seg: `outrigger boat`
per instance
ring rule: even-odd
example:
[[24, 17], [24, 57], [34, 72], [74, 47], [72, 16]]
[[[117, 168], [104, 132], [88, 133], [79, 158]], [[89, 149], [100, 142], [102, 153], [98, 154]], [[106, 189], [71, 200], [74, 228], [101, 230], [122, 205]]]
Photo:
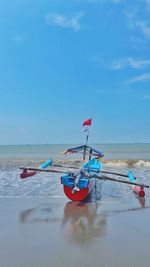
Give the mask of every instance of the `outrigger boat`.
[[[63, 186], [64, 192], [69, 199], [73, 201], [83, 201], [88, 197], [92, 190], [96, 182], [96, 179], [101, 180], [116, 182], [132, 185], [132, 189], [138, 196], [144, 198], [145, 194], [144, 188], [149, 188], [149, 185], [147, 185], [136, 182], [136, 178], [131, 171], [127, 174], [123, 174], [114, 172], [104, 171], [101, 170], [102, 165], [101, 160], [104, 154], [98, 150], [92, 147], [87, 145], [89, 135], [87, 135], [86, 140], [86, 144], [84, 145], [71, 148], [68, 149], [63, 153], [64, 155], [78, 153], [83, 153], [83, 159], [84, 163], [82, 167], [80, 168], [72, 166], [68, 166], [59, 164], [53, 164], [53, 161], [51, 159], [47, 161], [42, 164], [37, 168], [29, 167], [20, 167], [20, 169], [23, 170], [19, 177], [23, 179], [34, 175], [38, 172], [43, 172], [58, 173], [63, 174], [60, 179]], [[115, 178], [111, 176], [119, 176], [127, 178], [126, 180]], [[86, 161], [87, 155], [88, 157], [88, 161]], [[57, 169], [52, 168], [57, 166]], [[65, 168], [67, 170], [62, 170]], [[108, 174], [110, 176], [105, 176]], [[47, 167], [51, 166], [51, 168]]]

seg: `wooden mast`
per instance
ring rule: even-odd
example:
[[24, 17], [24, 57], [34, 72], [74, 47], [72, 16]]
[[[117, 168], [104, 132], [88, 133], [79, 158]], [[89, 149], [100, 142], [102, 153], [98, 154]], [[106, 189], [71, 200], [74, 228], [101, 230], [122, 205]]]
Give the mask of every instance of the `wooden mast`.
[[89, 135], [89, 129], [86, 137], [86, 139], [85, 148], [83, 154], [83, 160], [85, 160], [86, 156], [87, 147]]

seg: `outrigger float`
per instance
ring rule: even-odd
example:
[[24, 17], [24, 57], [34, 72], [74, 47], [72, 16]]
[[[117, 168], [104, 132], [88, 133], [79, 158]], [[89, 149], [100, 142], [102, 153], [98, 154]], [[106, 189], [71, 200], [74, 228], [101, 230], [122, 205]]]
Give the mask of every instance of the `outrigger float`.
[[[101, 180], [116, 182], [127, 184], [132, 186], [132, 190], [136, 193], [137, 196], [143, 198], [145, 194], [144, 188], [149, 188], [149, 186], [141, 183], [136, 182], [136, 178], [130, 170], [128, 174], [124, 174], [113, 172], [105, 171], [101, 170], [102, 166], [101, 159], [103, 158], [104, 154], [96, 149], [92, 147], [87, 145], [89, 134], [87, 134], [86, 141], [85, 145], [75, 147], [67, 149], [63, 154], [68, 155], [66, 154], [83, 153], [83, 159], [84, 163], [82, 167], [80, 168], [58, 164], [54, 164], [51, 159], [47, 161], [42, 164], [37, 168], [31, 167], [20, 167], [21, 170], [23, 170], [19, 178], [24, 179], [34, 175], [38, 172], [42, 172], [57, 173], [63, 174], [60, 179], [63, 186], [64, 192], [69, 199], [73, 201], [82, 201], [86, 199], [89, 195], [94, 187], [96, 182], [96, 179]], [[113, 176], [128, 178], [126, 180], [115, 178]], [[88, 160], [86, 161], [87, 156], [88, 156]], [[58, 169], [54, 169], [55, 166]], [[67, 170], [62, 170], [65, 168]], [[52, 168], [47, 168], [50, 167]]]

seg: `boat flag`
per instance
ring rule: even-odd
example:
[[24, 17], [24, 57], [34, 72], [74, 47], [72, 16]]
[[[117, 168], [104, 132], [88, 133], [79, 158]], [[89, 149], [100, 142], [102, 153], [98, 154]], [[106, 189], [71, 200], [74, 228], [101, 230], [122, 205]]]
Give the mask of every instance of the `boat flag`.
[[83, 126], [91, 126], [92, 120], [92, 118], [91, 118], [87, 120], [86, 119], [83, 123]]
[[84, 132], [88, 132], [89, 130], [89, 126], [91, 126], [92, 120], [92, 118], [89, 119], [84, 121], [83, 124], [83, 130]]

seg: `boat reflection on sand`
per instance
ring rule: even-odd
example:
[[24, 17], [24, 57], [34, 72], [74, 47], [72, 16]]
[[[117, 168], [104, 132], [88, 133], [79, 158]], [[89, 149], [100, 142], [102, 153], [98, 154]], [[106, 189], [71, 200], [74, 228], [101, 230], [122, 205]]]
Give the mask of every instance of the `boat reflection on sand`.
[[58, 207], [53, 205], [47, 204], [42, 204], [36, 207], [27, 209], [23, 211], [19, 214], [19, 217], [21, 224], [47, 224], [58, 223], [61, 227], [63, 233], [66, 239], [73, 242], [77, 244], [82, 244], [91, 242], [93, 239], [104, 235], [106, 228], [106, 215], [104, 214], [97, 216], [97, 206], [96, 202], [83, 203], [81, 202], [73, 202], [75, 201], [66, 203], [64, 208], [64, 212], [63, 216], [59, 216], [60, 212], [58, 214]]
[[48, 204], [44, 203], [46, 204], [42, 204], [36, 207], [27, 209], [21, 212], [20, 211], [19, 217], [20, 221], [22, 224], [29, 223], [33, 224], [34, 223], [54, 223], [58, 221], [60, 222], [62, 220], [56, 216], [55, 217], [55, 212], [54, 212], [57, 207], [56, 207], [53, 205]]
[[106, 215], [102, 215], [98, 217], [96, 212], [97, 210], [97, 206], [95, 202], [89, 203], [74, 202], [70, 202], [68, 203], [67, 203], [64, 209], [64, 216], [62, 224], [63, 229], [67, 238], [68, 239], [73, 242], [77, 244], [82, 244], [91, 242], [93, 239], [101, 236], [105, 234], [106, 228]]
[[[75, 244], [80, 245], [88, 244], [92, 242], [97, 238], [103, 237], [106, 233], [107, 221], [107, 217], [121, 213], [130, 212], [134, 212], [143, 209], [145, 203], [141, 203], [141, 207], [130, 208], [118, 210], [119, 209], [113, 209], [102, 211], [100, 202], [91, 202], [85, 203], [72, 201], [74, 202], [68, 202], [65, 206], [62, 215], [62, 206], [55, 204], [43, 203], [36, 207], [26, 209], [19, 214], [19, 219], [21, 224], [57, 224], [59, 228], [61, 228], [63, 235], [67, 241]], [[144, 208], [150, 208], [149, 206]]]
[[19, 217], [19, 219], [22, 224], [29, 223], [47, 223], [60, 222], [63, 228], [64, 227], [65, 227], [70, 221], [73, 226], [74, 221], [76, 225], [80, 220], [80, 225], [82, 224], [81, 221], [86, 221], [90, 226], [94, 223], [96, 215], [96, 212], [97, 206], [95, 202], [86, 203], [78, 202], [69, 202], [65, 205], [64, 210], [64, 212], [63, 217], [60, 217], [57, 211], [58, 211], [58, 206], [47, 204], [49, 203], [44, 203], [36, 207], [26, 209], [20, 212]]
[[147, 207], [144, 205], [146, 204], [145, 197], [140, 197], [136, 196], [138, 200], [141, 207], [143, 208]]

